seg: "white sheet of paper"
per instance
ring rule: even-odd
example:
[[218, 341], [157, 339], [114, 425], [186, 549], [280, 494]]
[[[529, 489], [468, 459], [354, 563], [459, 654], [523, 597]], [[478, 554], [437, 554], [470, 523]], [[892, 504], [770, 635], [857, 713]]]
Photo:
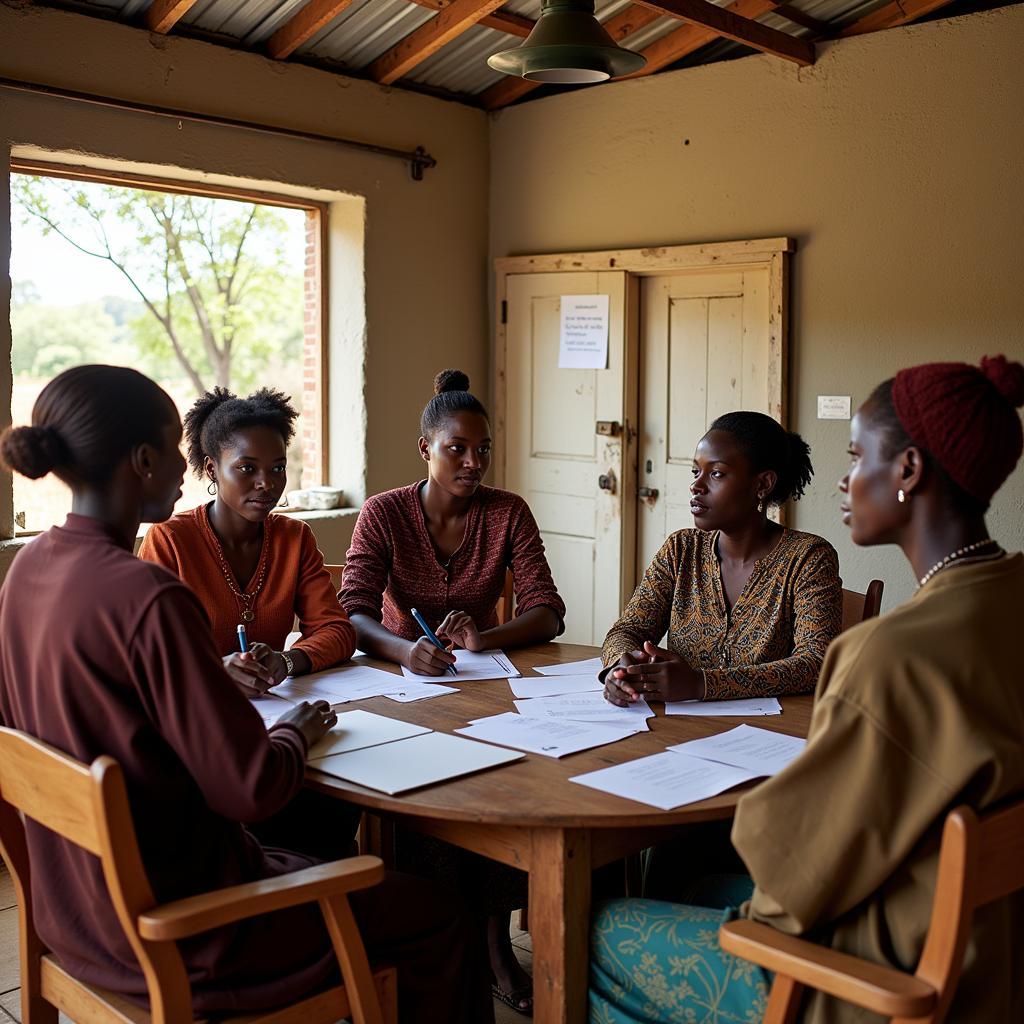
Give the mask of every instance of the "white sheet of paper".
[[770, 776], [782, 770], [800, 754], [806, 745], [806, 740], [776, 732], [743, 724], [727, 732], [670, 746], [667, 751], [683, 754], [754, 771], [763, 776]]
[[775, 697], [716, 701], [701, 701], [697, 700], [665, 702], [665, 715], [674, 715], [708, 717], [720, 717], [733, 716], [748, 717], [778, 715], [782, 713], [781, 704]]
[[535, 671], [542, 675], [549, 676], [579, 676], [593, 673], [595, 676], [602, 668], [602, 663], [599, 657], [579, 661], [554, 665], [536, 667]]
[[565, 720], [526, 717], [512, 712], [476, 720], [467, 727], [455, 731], [465, 736], [555, 758], [559, 758], [576, 752], [619, 741], [633, 734], [631, 727], [597, 725]]
[[400, 721], [362, 710], [354, 710], [339, 714], [337, 723], [308, 753], [307, 760], [313, 761], [344, 752], [362, 749], [431, 732], [428, 728]]
[[401, 691], [406, 685], [402, 676], [362, 665], [349, 664], [342, 667], [295, 678], [289, 677], [271, 691], [276, 696], [295, 703], [307, 700], [324, 699], [333, 705]]
[[317, 761], [312, 767], [320, 771], [366, 787], [393, 795], [522, 759], [523, 753], [507, 750], [438, 732], [426, 734], [356, 751], [336, 755]]
[[516, 699], [514, 703], [519, 713], [528, 717], [538, 717], [631, 727], [643, 731], [647, 731], [646, 718], [655, 717], [655, 713], [642, 698], [636, 703], [625, 708], [614, 705], [605, 700], [601, 692], [570, 695], [562, 695], [531, 699]]
[[708, 798], [756, 777], [758, 772], [672, 753], [668, 751], [573, 777], [569, 780], [601, 791], [667, 810]]
[[560, 299], [560, 331], [559, 368], [594, 369], [606, 369], [608, 364], [609, 318], [609, 295], [562, 295]]
[[[502, 651], [472, 652], [460, 649], [455, 651], [457, 677], [447, 673], [447, 681], [454, 682], [464, 680], [483, 680], [519, 677], [521, 674]], [[429, 683], [438, 683], [443, 677], [417, 674], [403, 665], [402, 672], [406, 679]]]
[[458, 688], [444, 685], [431, 684], [412, 682], [407, 682], [400, 690], [383, 695], [396, 702], [405, 703], [433, 698], [459, 692]]
[[603, 691], [603, 684], [593, 675], [568, 675], [564, 676], [551, 676], [541, 679], [524, 677], [508, 681], [514, 696], [520, 698], [540, 698], [560, 695]]
[[271, 696], [250, 699], [250, 703], [260, 715], [267, 727], [273, 724], [288, 710], [293, 706], [291, 702]]

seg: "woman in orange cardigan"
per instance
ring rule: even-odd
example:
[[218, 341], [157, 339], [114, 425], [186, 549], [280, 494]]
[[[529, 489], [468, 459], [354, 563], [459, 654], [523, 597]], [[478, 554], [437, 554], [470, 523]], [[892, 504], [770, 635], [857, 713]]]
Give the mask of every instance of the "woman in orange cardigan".
[[[210, 619], [215, 642], [230, 674], [242, 687], [262, 691], [288, 677], [323, 670], [350, 658], [355, 647], [355, 631], [338, 601], [335, 589], [310, 528], [302, 521], [271, 514], [286, 487], [286, 459], [297, 413], [284, 394], [265, 388], [240, 399], [225, 389], [217, 388], [201, 397], [184, 418], [189, 464], [197, 476], [208, 478], [213, 501], [151, 527], [138, 554], [176, 572], [198, 596]], [[237, 625], [244, 624], [252, 647], [249, 656], [238, 652]], [[297, 615], [302, 636], [288, 652], [282, 648]]]

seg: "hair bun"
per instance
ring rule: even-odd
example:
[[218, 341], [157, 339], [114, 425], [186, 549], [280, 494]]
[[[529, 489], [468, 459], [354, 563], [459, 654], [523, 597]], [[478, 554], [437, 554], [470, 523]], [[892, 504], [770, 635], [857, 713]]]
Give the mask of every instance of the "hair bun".
[[24, 426], [8, 429], [0, 440], [0, 457], [12, 469], [30, 479], [37, 479], [46, 475], [62, 462], [66, 454], [65, 446], [59, 434], [51, 427]]
[[469, 391], [470, 382], [468, 376], [459, 369], [444, 369], [436, 375], [434, 381], [434, 394], [439, 395], [443, 393], [455, 391]]
[[1015, 407], [1024, 406], [1024, 367], [1021, 363], [1008, 361], [1004, 355], [998, 355], [993, 357], [983, 357], [981, 361], [981, 370], [1003, 396]]

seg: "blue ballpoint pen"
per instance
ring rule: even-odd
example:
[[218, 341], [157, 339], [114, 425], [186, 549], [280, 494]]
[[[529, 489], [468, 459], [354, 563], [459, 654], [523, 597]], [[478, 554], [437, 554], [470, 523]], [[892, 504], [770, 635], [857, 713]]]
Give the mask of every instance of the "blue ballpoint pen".
[[[445, 646], [433, 632], [416, 608], [411, 608], [411, 613], [427, 638], [437, 647], [442, 650], [448, 650]], [[448, 667], [452, 675], [458, 675], [454, 665], [449, 665]]]
[[247, 653], [249, 648], [247, 638], [246, 628], [243, 624], [239, 624], [236, 631], [238, 636], [238, 642], [241, 653]]

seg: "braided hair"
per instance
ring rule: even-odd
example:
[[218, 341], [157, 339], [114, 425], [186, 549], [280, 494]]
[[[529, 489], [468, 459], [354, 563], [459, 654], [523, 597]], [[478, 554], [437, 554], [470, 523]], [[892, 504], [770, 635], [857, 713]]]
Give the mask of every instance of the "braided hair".
[[277, 431], [287, 445], [294, 436], [294, 422], [298, 416], [297, 410], [291, 405], [289, 396], [270, 388], [259, 389], [246, 398], [240, 398], [225, 388], [216, 387], [197, 400], [184, 417], [184, 431], [188, 463], [198, 478], [203, 476], [206, 457], [216, 462], [222, 452], [239, 432], [252, 427], [264, 427]]

